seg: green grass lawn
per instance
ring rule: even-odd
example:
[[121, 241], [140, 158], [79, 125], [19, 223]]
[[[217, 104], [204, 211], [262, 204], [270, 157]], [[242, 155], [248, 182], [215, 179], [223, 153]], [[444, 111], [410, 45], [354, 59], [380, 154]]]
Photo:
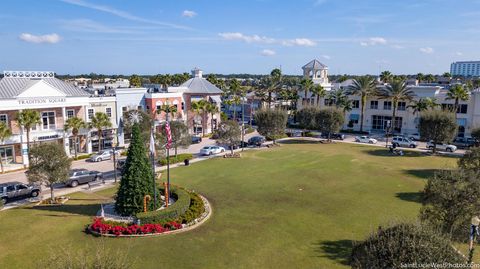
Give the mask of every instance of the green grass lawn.
[[180, 234], [149, 238], [128, 239], [122, 238], [99, 239], [83, 233], [84, 226], [89, 223], [102, 202], [114, 193], [114, 188], [92, 194], [76, 193], [66, 205], [58, 207], [28, 207], [0, 212], [0, 268], [37, 268], [49, 253], [59, 248], [67, 248], [74, 252], [83, 249], [90, 249], [100, 242], [108, 247], [121, 250], [135, 259], [136, 268], [348, 268], [347, 261], [353, 241], [363, 239], [373, 230], [394, 220], [414, 220], [421, 205], [418, 201], [426, 179], [435, 169], [456, 167], [456, 158], [434, 157], [409, 152], [403, 157], [390, 156], [384, 148], [339, 143], [331, 144], [291, 143], [270, 149], [244, 152], [242, 159], [215, 159], [171, 170], [172, 182], [196, 191], [207, 197], [213, 206], [213, 215], [204, 225], [195, 230]]

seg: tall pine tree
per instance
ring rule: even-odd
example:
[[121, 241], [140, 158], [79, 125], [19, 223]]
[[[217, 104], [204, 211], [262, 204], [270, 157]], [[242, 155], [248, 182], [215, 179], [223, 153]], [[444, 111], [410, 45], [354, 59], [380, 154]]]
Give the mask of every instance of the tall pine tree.
[[[117, 197], [115, 205], [116, 211], [118, 213], [125, 216], [129, 216], [143, 211], [143, 200], [145, 195], [150, 195], [153, 201], [153, 197], [154, 191], [153, 182], [152, 167], [148, 155], [140, 130], [138, 123], [135, 123], [132, 127], [132, 136], [130, 145], [128, 149], [128, 153], [119, 189], [117, 193]], [[153, 202], [150, 202], [149, 208], [153, 208]]]

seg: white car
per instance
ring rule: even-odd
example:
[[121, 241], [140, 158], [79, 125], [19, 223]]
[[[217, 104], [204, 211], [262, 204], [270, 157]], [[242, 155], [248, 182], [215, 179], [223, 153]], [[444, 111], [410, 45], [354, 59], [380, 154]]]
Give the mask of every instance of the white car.
[[204, 146], [200, 151], [200, 155], [212, 155], [221, 153], [225, 152], [225, 148], [218, 146]]
[[[89, 160], [93, 162], [100, 162], [106, 160], [110, 160], [113, 156], [113, 150], [109, 149], [110, 150], [103, 150], [97, 153], [90, 157]], [[119, 156], [119, 152], [117, 150], [116, 152], [117, 156]]]
[[377, 142], [377, 140], [368, 136], [356, 136], [355, 138], [355, 142], [363, 143], [376, 144]]
[[[445, 143], [436, 143], [436, 150], [451, 152], [453, 152], [457, 150], [457, 147], [454, 145], [449, 144]], [[431, 150], [433, 150], [434, 146], [434, 142], [433, 141], [429, 141], [428, 143], [427, 141], [426, 147]]]

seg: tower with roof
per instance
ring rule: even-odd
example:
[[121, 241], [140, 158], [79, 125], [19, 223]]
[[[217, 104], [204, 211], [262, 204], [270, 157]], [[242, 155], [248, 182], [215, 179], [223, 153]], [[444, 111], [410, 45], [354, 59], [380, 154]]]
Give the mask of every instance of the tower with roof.
[[302, 67], [303, 71], [303, 74], [305, 78], [311, 78], [315, 85], [316, 84], [329, 84], [328, 77], [328, 68], [326, 65], [315, 59], [314, 59]]

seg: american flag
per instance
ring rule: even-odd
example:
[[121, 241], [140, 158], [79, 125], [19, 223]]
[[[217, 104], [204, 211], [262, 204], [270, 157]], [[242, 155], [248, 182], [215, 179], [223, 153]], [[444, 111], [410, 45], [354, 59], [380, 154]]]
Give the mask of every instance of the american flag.
[[170, 126], [168, 120], [165, 125], [165, 129], [167, 138], [167, 142], [166, 147], [167, 149], [171, 149], [170, 148], [172, 142], [172, 138]]

